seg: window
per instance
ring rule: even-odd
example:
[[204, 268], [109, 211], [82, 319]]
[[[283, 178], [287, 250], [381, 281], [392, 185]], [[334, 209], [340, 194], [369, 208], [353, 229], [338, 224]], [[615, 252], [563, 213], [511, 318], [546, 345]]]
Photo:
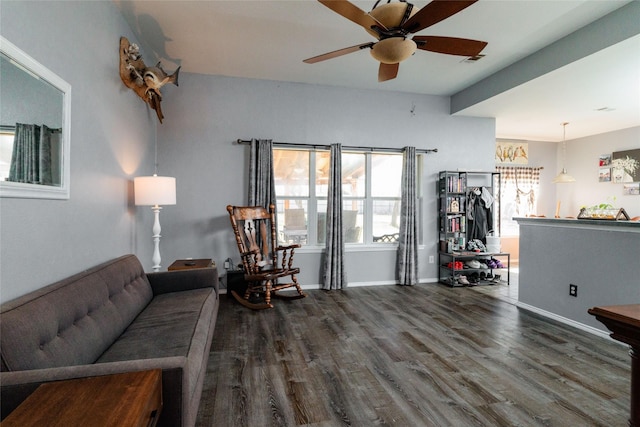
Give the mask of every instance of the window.
[[10, 160], [12, 157], [12, 153], [14, 137], [14, 131], [6, 131], [2, 130], [4, 131], [0, 131], [0, 181], [5, 181], [8, 179], [10, 170]]
[[[342, 156], [343, 226], [345, 244], [379, 244], [396, 242], [399, 229], [399, 220], [401, 193], [402, 153], [383, 153], [352, 151], [343, 151]], [[325, 241], [325, 232], [330, 161], [328, 150], [276, 148], [273, 153], [278, 219], [278, 238], [283, 243], [299, 243], [305, 245], [323, 245]]]
[[499, 166], [495, 168], [500, 174], [500, 230], [502, 236], [519, 236], [519, 228], [517, 222], [513, 220], [513, 217], [524, 217], [537, 214], [537, 199], [539, 191], [539, 180], [541, 167], [521, 167]]

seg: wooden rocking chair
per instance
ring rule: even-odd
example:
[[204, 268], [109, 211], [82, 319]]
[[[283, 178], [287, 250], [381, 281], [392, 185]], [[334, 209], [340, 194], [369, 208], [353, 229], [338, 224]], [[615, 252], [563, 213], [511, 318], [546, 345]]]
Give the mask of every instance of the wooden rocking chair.
[[[231, 293], [236, 300], [246, 307], [256, 310], [260, 309], [273, 308], [270, 298], [275, 297], [285, 299], [297, 299], [306, 297], [297, 281], [296, 276], [300, 272], [299, 268], [292, 267], [293, 263], [294, 250], [301, 245], [295, 244], [284, 246], [277, 246], [275, 219], [275, 207], [272, 203], [268, 210], [260, 206], [241, 207], [228, 205], [227, 208], [245, 272], [244, 279], [248, 286], [242, 297], [232, 289]], [[292, 295], [277, 294], [277, 291], [295, 286], [297, 293]], [[287, 283], [281, 283], [284, 277], [290, 277]]]

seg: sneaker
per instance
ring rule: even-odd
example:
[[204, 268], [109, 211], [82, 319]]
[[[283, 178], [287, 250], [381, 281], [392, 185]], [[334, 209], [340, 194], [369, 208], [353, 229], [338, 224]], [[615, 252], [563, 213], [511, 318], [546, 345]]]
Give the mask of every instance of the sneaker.
[[473, 259], [475, 260], [470, 260], [466, 261], [466, 265], [473, 269], [480, 269], [481, 267], [481, 263], [477, 260]]
[[487, 251], [485, 246], [483, 242], [481, 240], [477, 239], [475, 239], [474, 242], [475, 242], [475, 246], [481, 251], [479, 252], [485, 252]]
[[462, 276], [459, 276], [457, 281], [458, 281], [459, 284], [464, 284], [462, 285], [469, 286], [470, 284], [471, 283], [467, 280], [466, 276], [460, 275]]

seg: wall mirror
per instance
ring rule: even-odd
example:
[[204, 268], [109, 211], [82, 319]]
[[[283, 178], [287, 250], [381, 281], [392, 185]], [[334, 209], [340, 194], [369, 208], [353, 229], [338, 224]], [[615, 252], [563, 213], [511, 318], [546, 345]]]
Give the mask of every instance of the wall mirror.
[[0, 197], [60, 199], [68, 199], [70, 194], [70, 120], [71, 88], [69, 84], [8, 41], [0, 35], [0, 87], [2, 87], [0, 105]]

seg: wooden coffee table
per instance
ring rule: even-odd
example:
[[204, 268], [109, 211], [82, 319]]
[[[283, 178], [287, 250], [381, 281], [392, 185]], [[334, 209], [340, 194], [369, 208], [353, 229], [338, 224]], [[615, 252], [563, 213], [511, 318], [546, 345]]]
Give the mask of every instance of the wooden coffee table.
[[30, 426], [69, 427], [91, 426], [96, 427], [122, 427], [155, 426], [162, 408], [161, 370], [153, 370], [109, 375], [43, 383], [1, 423], [1, 427], [26, 427]]

